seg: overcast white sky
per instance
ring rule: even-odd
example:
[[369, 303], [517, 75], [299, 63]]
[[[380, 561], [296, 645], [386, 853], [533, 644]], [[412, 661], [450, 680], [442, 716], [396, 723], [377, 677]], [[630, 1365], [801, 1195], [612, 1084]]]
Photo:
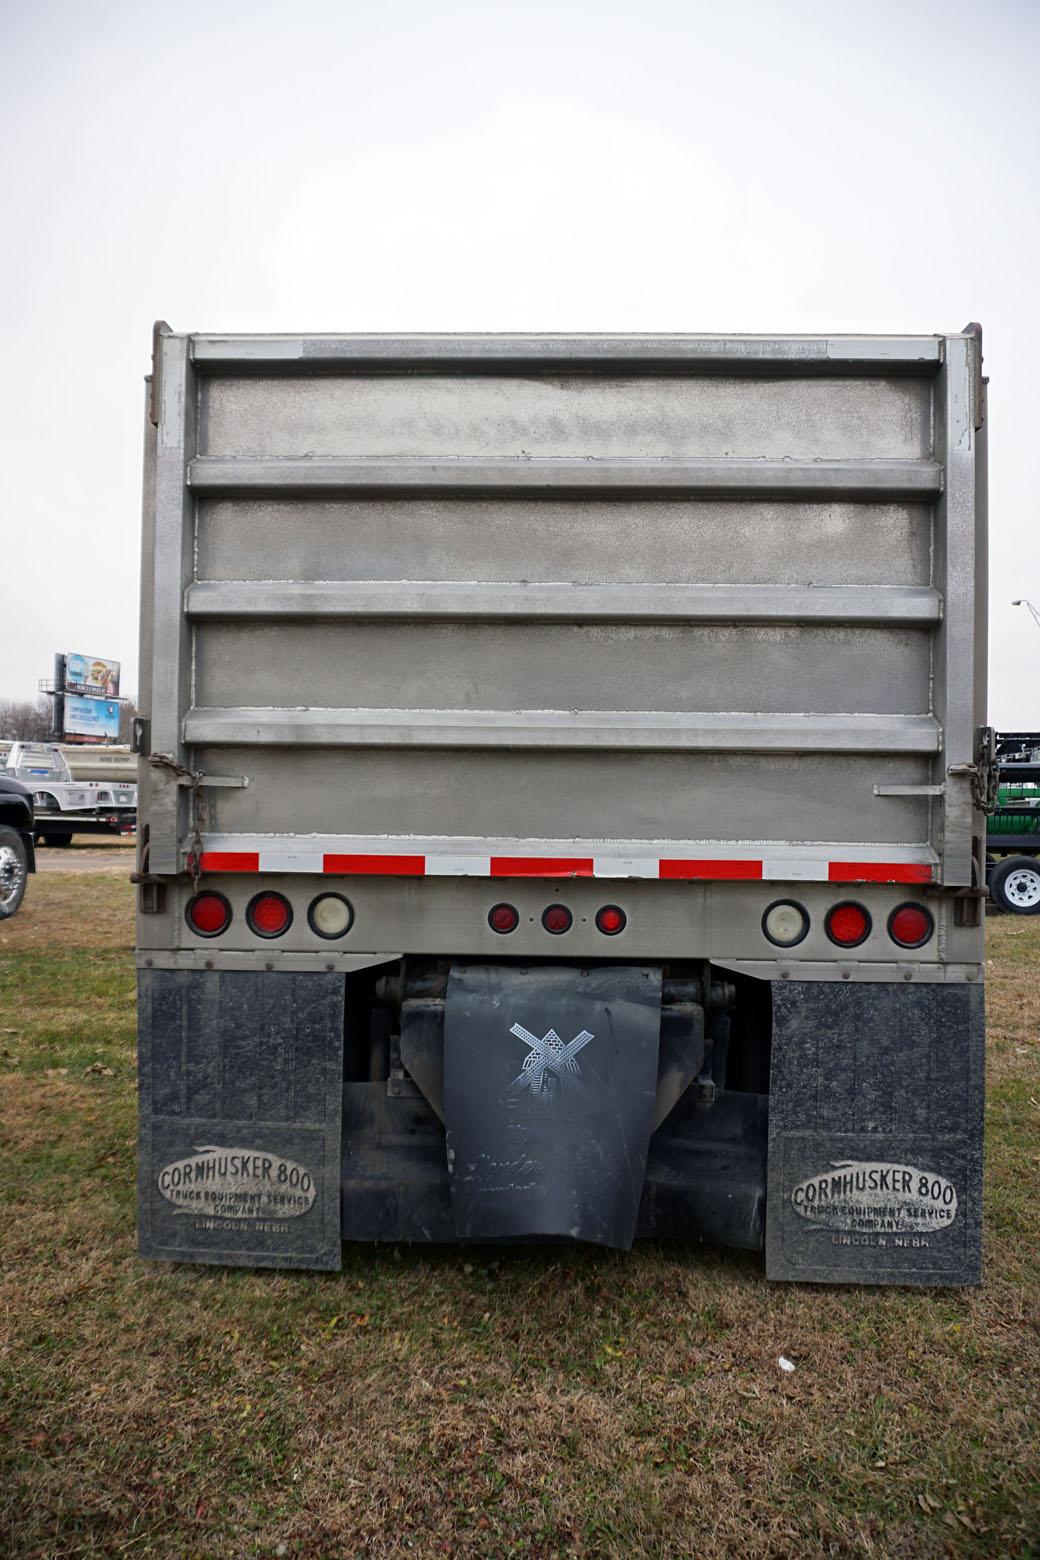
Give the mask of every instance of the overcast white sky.
[[122, 659], [125, 692], [135, 689], [142, 384], [156, 315], [182, 330], [944, 331], [982, 320], [990, 385], [991, 531], [991, 716], [998, 726], [1040, 725], [1040, 629], [1010, 598], [1040, 594], [1038, 459], [1040, 4], [1035, 0], [626, 0], [428, 0], [161, 0], [0, 0], [0, 298], [5, 369], [0, 379], [0, 696], [31, 697], [59, 648]]

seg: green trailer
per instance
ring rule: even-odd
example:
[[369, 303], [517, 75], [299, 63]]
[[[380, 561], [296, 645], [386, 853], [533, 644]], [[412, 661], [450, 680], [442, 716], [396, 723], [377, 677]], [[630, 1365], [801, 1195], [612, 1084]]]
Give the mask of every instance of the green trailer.
[[987, 824], [987, 883], [992, 901], [1001, 908], [1015, 914], [1040, 914], [1040, 736], [1039, 732], [997, 733], [996, 750], [999, 778], [996, 807]]

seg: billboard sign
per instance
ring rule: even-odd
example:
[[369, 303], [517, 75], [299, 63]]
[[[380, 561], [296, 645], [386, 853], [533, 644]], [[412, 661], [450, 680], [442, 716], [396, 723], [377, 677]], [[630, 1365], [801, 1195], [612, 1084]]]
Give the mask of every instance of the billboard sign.
[[120, 707], [118, 700], [111, 700], [67, 694], [64, 699], [64, 732], [66, 736], [73, 735], [90, 737], [100, 740], [118, 740]]
[[[65, 654], [64, 691], [69, 694], [108, 700], [117, 699], [119, 695], [120, 662], [70, 652]], [[70, 729], [66, 723], [66, 731]]]

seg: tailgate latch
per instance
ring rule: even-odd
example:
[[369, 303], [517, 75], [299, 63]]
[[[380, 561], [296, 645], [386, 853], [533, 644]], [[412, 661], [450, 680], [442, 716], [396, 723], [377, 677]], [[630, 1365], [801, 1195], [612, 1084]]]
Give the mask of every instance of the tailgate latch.
[[976, 739], [976, 754], [974, 762], [950, 765], [947, 771], [948, 776], [966, 778], [970, 781], [972, 800], [975, 806], [987, 816], [992, 815], [997, 805], [999, 770], [996, 760], [996, 746], [994, 729], [988, 726], [978, 728]]

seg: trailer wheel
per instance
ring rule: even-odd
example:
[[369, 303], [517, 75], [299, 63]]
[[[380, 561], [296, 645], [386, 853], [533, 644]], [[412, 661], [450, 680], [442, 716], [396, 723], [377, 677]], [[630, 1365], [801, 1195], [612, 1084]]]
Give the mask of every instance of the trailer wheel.
[[0, 826], [0, 920], [13, 916], [20, 906], [25, 891], [27, 876], [27, 862], [25, 846], [22, 839], [16, 831], [6, 826]]
[[1000, 862], [993, 871], [989, 885], [991, 897], [1002, 909], [1015, 914], [1040, 914], [1040, 863], [1034, 857], [1016, 856]]

